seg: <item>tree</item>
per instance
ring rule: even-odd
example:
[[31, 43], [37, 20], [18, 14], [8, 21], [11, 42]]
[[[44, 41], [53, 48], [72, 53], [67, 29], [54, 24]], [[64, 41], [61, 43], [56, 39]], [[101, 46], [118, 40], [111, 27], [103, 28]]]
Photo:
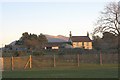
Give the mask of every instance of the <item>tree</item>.
[[113, 49], [117, 49], [118, 46], [116, 45], [118, 45], [117, 36], [116, 36], [113, 34], [108, 32], [104, 32], [103, 34], [102, 41], [103, 39], [103, 44], [102, 42], [103, 46], [104, 49], [109, 49], [109, 50]]
[[29, 36], [28, 32], [25, 32], [23, 33], [21, 38], [24, 39], [28, 38]]
[[24, 32], [26, 33], [23, 33], [21, 38], [19, 39], [21, 40], [16, 41], [16, 45], [20, 45], [25, 47], [29, 50], [31, 51], [32, 50], [41, 50], [45, 45], [48, 41], [45, 35], [41, 34], [37, 36], [36, 34], [30, 34], [32, 33], [28, 34], [28, 32]]
[[105, 41], [109, 42], [110, 41], [114, 41], [116, 38], [117, 37], [113, 34], [108, 32], [104, 32], [103, 35], [102, 39]]
[[109, 32], [115, 34], [116, 37], [117, 35], [117, 39], [118, 45], [117, 44], [118, 48], [117, 46], [118, 51], [120, 51], [120, 41], [119, 43], [120, 39], [120, 19], [119, 21], [120, 17], [120, 9], [119, 11], [120, 7], [120, 4], [119, 6], [117, 2], [112, 2], [110, 3], [109, 4], [105, 6], [104, 11], [101, 12], [101, 15], [98, 19], [96, 23], [96, 28], [94, 30], [93, 35], [95, 35], [97, 33], [102, 33], [103, 34], [105, 32]]
[[101, 38], [98, 36], [93, 36], [93, 48], [99, 51], [99, 50], [102, 51], [109, 52], [112, 51], [110, 52], [114, 51], [114, 53], [117, 49], [118, 48], [117, 44], [118, 46], [117, 35], [116, 37], [113, 33], [105, 32], [104, 31], [102, 38]]
[[38, 37], [38, 41], [41, 42], [39, 44], [40, 46], [38, 47], [43, 48], [48, 41], [46, 37], [46, 36], [41, 33]]
[[102, 46], [101, 43], [103, 43], [101, 38], [98, 36], [93, 36], [93, 48], [99, 51], [99, 49], [100, 51]]
[[118, 26], [119, 24], [118, 17], [120, 17], [120, 14], [118, 8], [119, 10], [118, 3], [114, 2], [109, 3], [105, 8], [104, 11], [101, 12], [101, 15], [97, 21], [96, 26], [98, 26], [94, 29], [94, 33], [93, 34], [99, 33], [100, 31], [100, 33], [109, 32], [114, 34], [118, 36], [120, 35], [120, 26]]

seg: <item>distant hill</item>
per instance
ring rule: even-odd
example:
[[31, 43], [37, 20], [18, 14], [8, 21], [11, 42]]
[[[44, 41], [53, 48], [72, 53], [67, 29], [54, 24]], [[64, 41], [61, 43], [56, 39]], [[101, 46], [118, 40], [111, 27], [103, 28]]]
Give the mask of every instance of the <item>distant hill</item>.
[[49, 43], [50, 42], [64, 42], [68, 41], [69, 38], [62, 35], [55, 36], [49, 35], [45, 35], [47, 38]]
[[[68, 37], [61, 35], [56, 36], [50, 35], [45, 35], [47, 38], [49, 43], [50, 42], [64, 42], [68, 41], [69, 37]], [[14, 46], [16, 42], [16, 40], [12, 42], [8, 45], [10, 45]]]
[[8, 45], [10, 45], [14, 46], [16, 42], [16, 40], [12, 42]]

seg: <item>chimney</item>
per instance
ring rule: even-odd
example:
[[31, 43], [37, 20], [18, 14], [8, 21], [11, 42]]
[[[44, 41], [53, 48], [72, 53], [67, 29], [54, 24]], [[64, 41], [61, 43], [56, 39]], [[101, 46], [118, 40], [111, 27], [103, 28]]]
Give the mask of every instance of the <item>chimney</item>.
[[68, 42], [71, 42], [72, 45], [72, 39], [71, 41], [72, 35], [71, 31], [70, 30], [69, 38]]
[[87, 32], [87, 36], [89, 37], [89, 32]]
[[71, 39], [72, 35], [71, 30], [69, 36]]

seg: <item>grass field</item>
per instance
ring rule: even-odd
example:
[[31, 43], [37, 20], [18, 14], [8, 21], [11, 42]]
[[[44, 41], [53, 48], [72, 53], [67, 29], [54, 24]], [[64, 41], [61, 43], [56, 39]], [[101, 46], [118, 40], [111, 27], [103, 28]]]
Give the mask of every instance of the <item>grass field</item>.
[[47, 68], [31, 69], [24, 70], [18, 71], [19, 70], [13, 71], [4, 71], [3, 74], [3, 78], [118, 78], [118, 65], [116, 64], [106, 64], [102, 65], [94, 64], [80, 64], [80, 67], [55, 67], [56, 68], [51, 67]]

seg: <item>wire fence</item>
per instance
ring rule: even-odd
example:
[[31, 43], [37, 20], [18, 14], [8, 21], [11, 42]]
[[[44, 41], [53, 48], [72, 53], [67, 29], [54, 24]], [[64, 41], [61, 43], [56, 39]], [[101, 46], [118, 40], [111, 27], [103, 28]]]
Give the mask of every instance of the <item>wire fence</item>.
[[45, 68], [52, 67], [67, 67], [74, 66], [78, 67], [82, 64], [101, 64], [99, 65], [106, 64], [118, 64], [118, 54], [105, 54], [99, 53], [101, 54], [73, 54], [57, 55], [58, 54], [50, 55], [34, 56], [29, 56], [13, 57], [4, 57], [3, 60], [3, 66], [4, 70], [17, 70], [32, 69], [32, 68], [35, 69]]

